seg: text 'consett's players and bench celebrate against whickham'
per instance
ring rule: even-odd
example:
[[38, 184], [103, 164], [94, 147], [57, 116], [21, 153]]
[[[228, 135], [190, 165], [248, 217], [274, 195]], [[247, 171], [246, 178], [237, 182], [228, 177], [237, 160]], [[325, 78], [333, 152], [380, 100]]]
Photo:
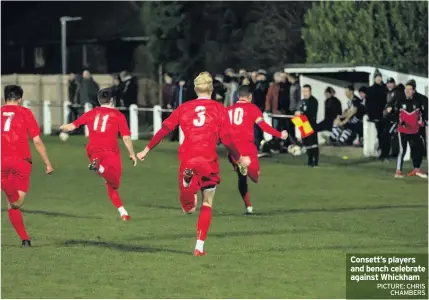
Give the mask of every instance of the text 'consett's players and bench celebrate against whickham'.
[[[90, 161], [89, 169], [104, 179], [109, 197], [119, 212], [122, 219], [126, 221], [131, 219], [123, 205], [118, 192], [121, 180], [122, 166], [117, 138], [119, 132], [122, 137], [130, 158], [136, 166], [137, 159], [144, 160], [149, 152], [166, 136], [178, 126], [182, 128], [185, 138], [179, 149], [179, 199], [184, 213], [193, 213], [197, 206], [197, 192], [201, 190], [202, 204], [197, 224], [197, 241], [193, 255], [200, 256], [205, 255], [203, 246], [211, 223], [213, 202], [216, 188], [220, 181], [218, 157], [216, 151], [217, 144], [220, 140], [229, 152], [228, 157], [238, 175], [238, 187], [245, 204], [247, 213], [252, 213], [247, 184], [247, 176], [256, 183], [259, 177], [259, 166], [256, 147], [253, 141], [253, 127], [255, 123], [264, 131], [278, 138], [287, 139], [287, 131], [279, 132], [263, 121], [261, 111], [251, 103], [251, 94], [246, 87], [240, 87], [239, 92], [240, 101], [228, 110], [221, 104], [211, 99], [213, 88], [213, 79], [209, 73], [203, 72], [193, 80], [198, 98], [182, 104], [163, 122], [163, 126], [154, 136], [145, 149], [136, 156], [130, 136], [131, 134], [125, 118], [115, 107], [111, 89], [101, 89], [97, 95], [101, 106], [84, 114], [74, 122], [59, 127], [65, 133], [84, 125], [88, 127], [89, 139], [86, 151]], [[32, 246], [26, 231], [20, 209], [29, 186], [32, 160], [27, 136], [32, 138], [35, 146], [46, 166], [46, 173], [51, 174], [53, 170], [40, 135], [40, 129], [31, 111], [21, 106], [23, 91], [19, 86], [6, 86], [4, 91], [5, 103], [1, 108], [2, 124], [2, 163], [1, 167], [2, 177], [1, 186], [8, 199], [8, 212], [11, 223], [22, 240], [22, 247]]]

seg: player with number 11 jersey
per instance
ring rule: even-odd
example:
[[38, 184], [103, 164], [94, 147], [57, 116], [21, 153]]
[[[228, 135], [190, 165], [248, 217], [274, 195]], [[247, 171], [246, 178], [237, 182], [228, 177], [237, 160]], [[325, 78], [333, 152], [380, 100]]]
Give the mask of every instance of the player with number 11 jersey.
[[118, 210], [123, 220], [128, 221], [130, 218], [127, 212], [123, 206], [118, 192], [122, 171], [122, 166], [118, 138], [118, 132], [122, 136], [124, 143], [129, 153], [130, 159], [133, 160], [135, 167], [137, 161], [130, 136], [131, 134], [126, 120], [123, 114], [115, 108], [112, 90], [108, 88], [99, 91], [98, 95], [98, 99], [101, 106], [93, 109], [84, 114], [72, 123], [61, 126], [60, 129], [66, 132], [71, 131], [83, 125], [87, 125], [89, 134], [89, 140], [86, 148], [88, 156], [91, 162], [89, 165], [89, 170], [94, 171], [105, 180], [108, 194], [112, 202]]
[[264, 121], [262, 113], [258, 107], [251, 103], [252, 99], [252, 94], [247, 86], [241, 86], [238, 90], [239, 100], [235, 104], [228, 108], [228, 111], [231, 122], [231, 136], [234, 142], [237, 146], [238, 151], [244, 155], [250, 156], [251, 162], [247, 170], [247, 174], [236, 168], [236, 162], [233, 156], [229, 155], [228, 157], [238, 174], [238, 187], [246, 208], [246, 214], [253, 214], [253, 209], [248, 191], [247, 178], [248, 176], [253, 182], [257, 183], [259, 179], [260, 168], [258, 158], [258, 151], [254, 143], [254, 127], [256, 123], [263, 131], [275, 137], [283, 139], [287, 139], [288, 135], [287, 131], [279, 132]]

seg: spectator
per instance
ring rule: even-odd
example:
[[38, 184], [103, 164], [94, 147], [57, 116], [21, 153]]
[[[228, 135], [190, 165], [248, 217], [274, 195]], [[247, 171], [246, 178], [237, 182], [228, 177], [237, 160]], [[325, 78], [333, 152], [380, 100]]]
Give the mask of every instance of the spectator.
[[[177, 84], [174, 89], [172, 100], [172, 101], [168, 106], [168, 108], [172, 108], [175, 109], [181, 105], [183, 103], [189, 100], [188, 97], [188, 88], [186, 84], [186, 80], [184, 77], [180, 77], [180, 78]], [[177, 127], [175, 130], [171, 132], [170, 137], [170, 141], [179, 141], [179, 130]]]
[[[124, 107], [129, 108], [133, 104], [138, 104], [138, 86], [137, 79], [130, 74], [130, 73], [126, 71], [122, 71], [120, 74], [121, 87], [120, 96], [120, 107]], [[121, 112], [123, 113], [126, 119], [128, 124], [130, 125], [130, 110], [122, 110]]]
[[[291, 85], [290, 84], [289, 111], [291, 113], [296, 111], [299, 104], [301, 100], [301, 89], [300, 84], [298, 80], [298, 76], [295, 74], [286, 74], [287, 79]], [[289, 131], [290, 136], [289, 137], [292, 141], [295, 140], [295, 131], [293, 126], [293, 130]]]
[[[427, 141], [426, 126], [428, 122], [428, 97], [415, 91], [414, 97], [416, 98], [419, 103], [421, 107], [423, 120], [425, 124], [425, 126], [421, 126], [419, 131], [421, 136], [422, 136], [424, 144], [424, 156], [427, 156]], [[415, 86], [416, 86], [416, 82], [412, 79], [412, 80], [408, 81]]]
[[111, 88], [112, 92], [115, 102], [115, 106], [122, 106], [123, 100], [121, 99], [122, 95], [121, 93], [122, 87], [122, 83], [119, 75], [113, 75], [113, 84]]
[[[266, 72], [263, 70], [259, 70], [258, 75], [256, 79], [256, 83], [255, 88], [253, 91], [253, 103], [262, 111], [266, 110], [265, 109], [265, 102], [268, 89], [268, 83], [266, 79]], [[261, 129], [257, 126], [255, 124], [255, 143], [258, 149], [263, 139], [263, 133]]]
[[387, 95], [387, 101], [386, 108], [383, 113], [383, 118], [385, 126], [386, 125], [383, 129], [383, 134], [386, 141], [386, 150], [385, 156], [394, 157], [398, 157], [400, 147], [398, 138], [396, 124], [397, 126], [397, 118], [394, 114], [387, 112], [387, 107], [395, 107], [398, 102], [405, 99], [405, 86], [402, 84], [397, 85], [392, 78], [392, 80], [388, 79], [387, 83], [387, 87], [389, 91]]
[[183, 103], [190, 99], [186, 98], [188, 97], [188, 88], [186, 84], [186, 80], [184, 77], [180, 77], [180, 78], [177, 84], [174, 89], [172, 100], [172, 101], [169, 106], [169, 108], [171, 108], [175, 109]]
[[81, 105], [80, 100], [80, 94], [79, 92], [80, 86], [75, 74], [71, 73], [69, 76], [68, 81], [68, 87], [69, 107], [68, 122], [71, 123], [79, 117], [79, 106]]
[[380, 159], [387, 159], [386, 152], [387, 146], [386, 148], [387, 143], [383, 135], [383, 128], [385, 125], [383, 122], [383, 112], [386, 105], [387, 97], [387, 89], [382, 80], [382, 74], [377, 70], [375, 73], [374, 83], [368, 90], [366, 106], [369, 121], [375, 123], [376, 128], [377, 132], [377, 136], [379, 143], [379, 148], [381, 151]]
[[122, 89], [121, 91], [123, 103], [121, 103], [121, 106], [128, 107], [132, 104], [137, 104], [138, 102], [138, 85], [137, 78], [133, 76], [128, 72], [124, 71], [120, 73], [120, 77], [122, 84]]
[[332, 87], [328, 86], [325, 90], [325, 113], [323, 121], [318, 124], [317, 128], [319, 132], [325, 131], [332, 132], [333, 124], [337, 117], [342, 115], [342, 106], [340, 100], [336, 96], [336, 91]]
[[312, 96], [312, 90], [310, 85], [304, 85], [302, 89], [303, 98], [300, 105], [295, 113], [296, 116], [305, 115], [314, 131], [314, 133], [307, 137], [302, 140], [307, 152], [308, 160], [308, 167], [317, 167], [319, 163], [319, 148], [318, 143], [317, 124], [318, 104], [318, 100]]
[[[279, 92], [280, 88], [281, 76], [280, 72], [276, 72], [273, 77], [274, 77], [274, 82], [269, 86], [266, 97], [265, 107], [265, 111], [270, 112], [274, 114], [279, 114], [280, 112], [278, 108], [279, 106]], [[275, 126], [274, 124], [274, 128], [279, 129]], [[276, 119], [273, 121], [277, 121]]]
[[166, 106], [172, 102], [173, 93], [174, 89], [172, 74], [170, 73], [165, 73], [164, 76], [164, 83], [162, 87], [162, 101], [161, 105], [163, 108], [168, 107]]
[[240, 77], [247, 77], [247, 71], [244, 69], [240, 69], [238, 75]]
[[226, 100], [226, 94], [227, 90], [224, 83], [224, 77], [221, 75], [216, 75], [213, 82], [213, 88], [212, 99], [217, 101], [223, 104], [225, 104]]
[[250, 86], [252, 93], [253, 91], [256, 87], [256, 85], [258, 73], [257, 71], [252, 71], [250, 75]]
[[354, 95], [354, 88], [351, 84], [345, 88], [345, 94], [348, 100], [348, 107], [342, 115], [336, 118], [334, 122], [334, 126], [332, 130], [331, 139], [335, 142], [342, 144], [351, 144], [357, 135], [361, 140], [363, 136], [363, 117], [365, 114], [365, 108], [362, 103], [361, 99], [360, 99]]
[[[161, 107], [164, 108], [169, 108], [171, 102], [172, 102], [174, 87], [172, 74], [170, 73], [165, 73], [163, 77], [164, 82], [162, 86], [162, 92]], [[162, 112], [162, 120], [165, 120], [171, 113], [169, 112]]]
[[403, 178], [402, 171], [404, 158], [407, 148], [409, 142], [411, 149], [411, 154], [414, 170], [407, 175], [410, 176], [418, 176], [423, 178], [427, 178], [427, 175], [420, 170], [423, 156], [423, 149], [424, 151], [423, 143], [419, 131], [421, 125], [422, 111], [420, 101], [415, 97], [416, 87], [415, 81], [411, 80], [405, 84], [405, 98], [398, 101], [395, 106], [390, 106], [385, 110], [389, 113], [392, 113], [396, 116], [398, 127], [397, 127], [400, 145], [400, 152], [398, 156], [396, 173], [395, 174], [395, 178]]
[[97, 96], [99, 90], [99, 86], [95, 81], [92, 76], [92, 75], [88, 70], [84, 70], [82, 74], [82, 78], [80, 82], [80, 90], [79, 88], [80, 96], [80, 100], [82, 104], [85, 103], [89, 103], [93, 106], [91, 107], [96, 107], [100, 105], [98, 101]]

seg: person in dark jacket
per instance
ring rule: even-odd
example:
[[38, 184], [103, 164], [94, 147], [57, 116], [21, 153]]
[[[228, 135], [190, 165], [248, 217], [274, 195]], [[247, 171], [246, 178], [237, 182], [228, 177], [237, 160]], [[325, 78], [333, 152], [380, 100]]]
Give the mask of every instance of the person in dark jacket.
[[[426, 126], [428, 123], [428, 97], [415, 91], [415, 95], [414, 96], [420, 104], [421, 106], [423, 118], [425, 125], [420, 128], [420, 133], [423, 139], [424, 143], [424, 154], [425, 158], [427, 155], [427, 143]], [[411, 83], [415, 85], [416, 85], [415, 79], [414, 81], [413, 79], [409, 81]]]
[[80, 81], [80, 90], [79, 88], [80, 96], [80, 100], [82, 104], [87, 103], [91, 104], [93, 108], [99, 106], [98, 98], [97, 97], [99, 89], [99, 85], [95, 81], [92, 76], [92, 75], [88, 70], [84, 70], [82, 74], [82, 77]]
[[376, 128], [377, 132], [377, 136], [379, 143], [379, 149], [381, 150], [381, 154], [379, 158], [384, 160], [388, 158], [388, 154], [386, 154], [387, 142], [383, 133], [383, 129], [385, 125], [383, 119], [383, 111], [386, 105], [387, 97], [387, 89], [383, 82], [381, 73], [377, 70], [374, 76], [374, 83], [368, 90], [366, 105], [367, 112], [369, 121], [375, 123]]
[[395, 115], [397, 122], [397, 128], [400, 147], [400, 152], [398, 156], [395, 178], [403, 178], [402, 171], [404, 158], [407, 148], [409, 142], [411, 149], [411, 154], [414, 170], [406, 175], [411, 176], [418, 176], [422, 178], [427, 178], [427, 174], [420, 170], [423, 157], [424, 146], [419, 132], [421, 126], [424, 126], [422, 111], [422, 106], [420, 100], [415, 97], [415, 90], [416, 86], [414, 81], [408, 81], [405, 86], [405, 98], [401, 99], [394, 104], [387, 107], [387, 113], [392, 113]]
[[314, 131], [314, 133], [307, 137], [303, 138], [303, 143], [306, 149], [308, 158], [308, 167], [317, 167], [319, 163], [319, 155], [318, 136], [316, 128], [317, 126], [318, 100], [312, 96], [311, 91], [311, 85], [303, 85], [302, 92], [303, 98], [300, 105], [295, 113], [295, 116], [305, 115]]
[[[255, 88], [253, 92], [252, 102], [262, 111], [266, 110], [265, 109], [265, 102], [268, 89], [268, 82], [266, 78], [266, 72], [263, 70], [258, 70], [258, 75], [256, 79], [256, 83]], [[255, 125], [255, 144], [259, 150], [261, 142], [263, 139], [263, 133], [259, 126]]]
[[336, 92], [332, 87], [328, 86], [325, 90], [325, 113], [324, 120], [317, 125], [317, 126], [318, 131], [332, 131], [332, 129], [334, 121], [337, 117], [342, 115], [342, 106], [340, 100], [335, 96]]
[[82, 110], [78, 107], [81, 105], [80, 99], [80, 95], [79, 90], [80, 86], [75, 74], [73, 73], [69, 75], [68, 82], [69, 107], [68, 122], [71, 123], [76, 120], [79, 116], [79, 111]]
[[386, 106], [383, 112], [383, 129], [382, 133], [383, 137], [382, 139], [384, 142], [381, 148], [381, 155], [379, 156], [387, 162], [387, 158], [391, 157], [391, 151], [393, 152], [392, 156], [397, 156], [397, 150], [400, 147], [396, 147], [398, 141], [395, 135], [393, 135], [394, 131], [396, 134], [396, 118], [386, 112], [387, 107], [395, 107], [395, 103], [401, 99], [405, 98], [404, 89], [405, 87], [401, 84], [397, 86], [395, 80], [392, 78], [388, 78], [386, 82], [386, 86], [388, 91], [386, 98]]

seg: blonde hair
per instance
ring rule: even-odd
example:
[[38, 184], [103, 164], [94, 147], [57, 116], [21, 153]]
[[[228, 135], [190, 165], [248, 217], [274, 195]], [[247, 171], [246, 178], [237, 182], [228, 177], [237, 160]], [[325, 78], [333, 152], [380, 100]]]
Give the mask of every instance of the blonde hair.
[[211, 75], [207, 72], [201, 72], [194, 80], [194, 88], [197, 95], [200, 94], [211, 94], [213, 91], [213, 80]]

